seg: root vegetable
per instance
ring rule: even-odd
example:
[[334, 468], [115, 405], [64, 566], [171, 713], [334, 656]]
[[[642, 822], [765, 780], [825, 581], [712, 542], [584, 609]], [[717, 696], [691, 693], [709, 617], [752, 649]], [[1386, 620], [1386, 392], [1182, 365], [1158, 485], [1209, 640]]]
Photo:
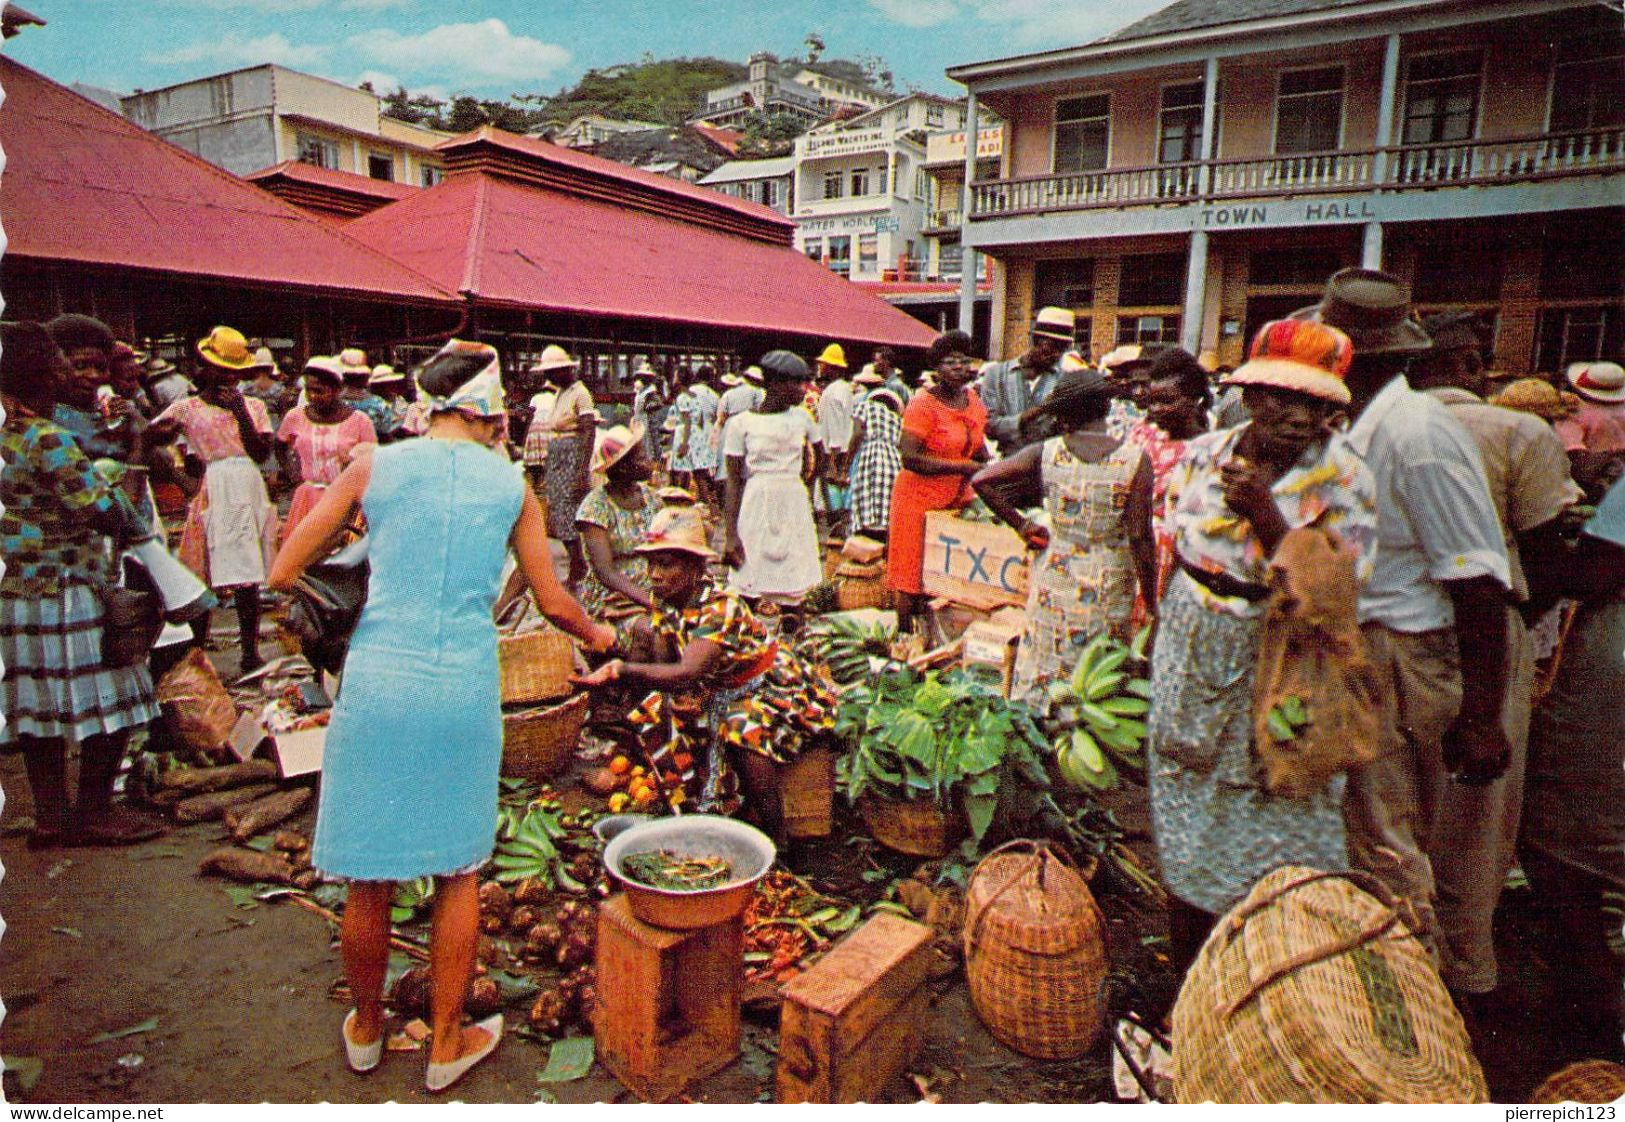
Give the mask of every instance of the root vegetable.
[[480, 930], [488, 935], [500, 935], [506, 930], [506, 924], [502, 916], [488, 912], [480, 917]]
[[555, 950], [555, 959], [560, 968], [572, 968], [588, 961], [591, 956], [591, 950], [584, 940], [572, 935]]
[[191, 796], [175, 804], [171, 811], [177, 822], [190, 823], [220, 818], [231, 807], [251, 802], [276, 790], [275, 784], [255, 784], [255, 785]]
[[279, 775], [276, 762], [268, 760], [251, 760], [243, 763], [207, 768], [178, 768], [164, 773], [156, 779], [160, 790], [175, 790], [197, 795], [277, 779]]
[[273, 837], [273, 848], [290, 854], [308, 850], [310, 845], [309, 839], [296, 831], [278, 831]]
[[235, 840], [244, 841], [274, 826], [300, 812], [313, 798], [313, 791], [306, 786], [266, 796], [244, 807], [234, 809], [225, 813], [225, 821]]
[[528, 1014], [529, 1023], [537, 1030], [550, 1035], [556, 1035], [561, 1031], [566, 1013], [566, 1003], [557, 988], [540, 990]]
[[390, 993], [390, 1003], [399, 1015], [405, 1017], [424, 1015], [428, 1010], [431, 987], [429, 967], [411, 967], [400, 975]]
[[268, 882], [289, 885], [294, 885], [297, 870], [279, 854], [261, 853], [244, 848], [226, 847], [214, 851], [205, 857], [198, 868], [205, 875], [216, 875], [242, 882]]
[[584, 783], [590, 791], [600, 796], [609, 795], [619, 790], [622, 784], [621, 777], [609, 769], [601, 767], [589, 771], [583, 778]]
[[579, 990], [577, 1002], [579, 1018], [584, 1022], [589, 1021], [595, 1009], [596, 1003], [596, 989], [595, 984], [586, 984]]
[[542, 922], [533, 926], [527, 933], [527, 945], [544, 950], [552, 950], [560, 944], [564, 937], [560, 927], [555, 923]]
[[536, 877], [526, 877], [518, 882], [513, 892], [514, 903], [536, 905], [545, 903], [551, 895], [551, 891], [547, 884]]
[[533, 905], [520, 905], [514, 909], [509, 918], [510, 927], [516, 932], [528, 934], [531, 928], [543, 920], [543, 913], [541, 909]]
[[495, 881], [488, 881], [479, 886], [479, 906], [482, 914], [496, 916], [506, 922], [513, 910], [514, 904], [506, 889]]
[[576, 880], [584, 884], [592, 884], [597, 878], [600, 871], [600, 862], [594, 855], [583, 852], [572, 859], [570, 865], [570, 874]]
[[320, 880], [320, 875], [316, 870], [307, 866], [295, 873], [293, 880], [294, 887], [307, 890], [314, 887]]
[[465, 1004], [466, 1012], [476, 1020], [489, 1016], [503, 1008], [500, 990], [496, 982], [488, 977], [473, 978]]

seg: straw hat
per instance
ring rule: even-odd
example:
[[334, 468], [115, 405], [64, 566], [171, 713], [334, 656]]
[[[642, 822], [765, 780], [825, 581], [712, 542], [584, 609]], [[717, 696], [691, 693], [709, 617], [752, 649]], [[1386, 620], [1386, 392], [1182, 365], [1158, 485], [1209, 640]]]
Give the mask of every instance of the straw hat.
[[1069, 309], [1052, 306], [1041, 308], [1036, 316], [1031, 331], [1032, 335], [1061, 340], [1070, 343], [1075, 340], [1076, 330], [1076, 320], [1075, 313]]
[[1059, 366], [1062, 374], [1081, 372], [1091, 369], [1088, 363], [1077, 351], [1067, 351], [1061, 358]]
[[1567, 419], [1580, 408], [1580, 400], [1576, 395], [1562, 392], [1541, 378], [1524, 378], [1516, 380], [1490, 399], [1490, 404], [1532, 414], [1550, 422]]
[[683, 553], [710, 561], [716, 560], [718, 556], [708, 545], [703, 519], [696, 508], [669, 505], [656, 512], [641, 544], [634, 550], [639, 553], [674, 552]]
[[645, 438], [645, 426], [640, 422], [635, 422], [629, 426], [621, 425], [614, 426], [597, 434], [590, 471], [594, 473], [605, 472], [621, 460]]
[[318, 356], [311, 356], [305, 363], [304, 370], [305, 375], [314, 375], [321, 381], [337, 385], [342, 385], [345, 372], [345, 367], [336, 356]]
[[143, 374], [148, 379], [158, 379], [173, 373], [177, 370], [176, 366], [164, 358], [155, 356], [150, 358], [144, 363]]
[[838, 343], [831, 343], [825, 348], [816, 361], [821, 364], [839, 368], [843, 370], [847, 369], [847, 363], [844, 352], [844, 348]]
[[720, 381], [723, 386], [731, 388], [736, 387], [742, 384], [743, 380], [740, 376], [732, 373], [726, 373], [721, 376]]
[[337, 357], [347, 377], [351, 377], [361, 375], [370, 376], [371, 370], [365, 351], [360, 348], [351, 347], [343, 349]]
[[275, 356], [268, 346], [261, 345], [255, 349], [254, 354], [256, 366], [270, 368], [274, 368], [276, 364]]
[[1222, 380], [1224, 384], [1260, 385], [1291, 390], [1339, 404], [1348, 404], [1351, 398], [1345, 382], [1355, 352], [1349, 337], [1337, 329], [1315, 321], [1288, 319], [1266, 323], [1255, 337], [1248, 361]]
[[1567, 380], [1582, 396], [1593, 401], [1611, 404], [1625, 402], [1625, 368], [1614, 362], [1580, 362], [1569, 365], [1566, 374]]
[[406, 381], [406, 374], [396, 371], [390, 364], [377, 364], [372, 370], [368, 381], [369, 386], [402, 382]]
[[1410, 315], [1410, 299], [1398, 278], [1385, 272], [1360, 268], [1344, 268], [1330, 277], [1320, 304], [1292, 313], [1291, 319], [1325, 323], [1344, 333], [1351, 341], [1358, 355], [1418, 352], [1432, 348], [1432, 339]]
[[656, 497], [666, 506], [693, 507], [697, 501], [695, 494], [683, 487], [671, 485], [660, 487], [656, 492]]
[[764, 374], [762, 368], [757, 365], [751, 365], [744, 370], [742, 375], [744, 382], [757, 386], [761, 386], [764, 381]]
[[1099, 366], [1110, 375], [1116, 375], [1132, 365], [1149, 362], [1149, 358], [1145, 354], [1145, 348], [1138, 344], [1126, 344], [1115, 348], [1102, 357]]
[[537, 363], [532, 368], [533, 372], [546, 372], [557, 369], [573, 368], [580, 365], [562, 346], [554, 344], [546, 347]]
[[259, 364], [250, 350], [242, 333], [228, 326], [216, 326], [207, 337], [196, 344], [199, 355], [212, 365], [232, 370], [246, 370], [256, 368]]
[[885, 379], [874, 370], [873, 364], [869, 363], [862, 368], [859, 374], [855, 376], [853, 380], [855, 384], [870, 386], [879, 386], [885, 384]]

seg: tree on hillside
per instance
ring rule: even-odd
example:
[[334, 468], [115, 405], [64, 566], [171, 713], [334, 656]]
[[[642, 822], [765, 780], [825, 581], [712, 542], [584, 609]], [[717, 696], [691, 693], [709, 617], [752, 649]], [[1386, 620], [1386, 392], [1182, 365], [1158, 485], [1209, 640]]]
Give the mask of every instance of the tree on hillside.
[[758, 111], [747, 118], [742, 130], [743, 136], [738, 146], [739, 156], [747, 158], [763, 158], [788, 154], [792, 149], [795, 138], [805, 132], [805, 124], [796, 115], [788, 113], [767, 113]]
[[737, 63], [712, 58], [647, 61], [587, 72], [575, 86], [561, 91], [546, 102], [547, 119], [560, 125], [581, 114], [596, 113], [619, 119], [674, 125], [682, 123], [696, 112], [706, 91], [745, 78], [745, 68]]

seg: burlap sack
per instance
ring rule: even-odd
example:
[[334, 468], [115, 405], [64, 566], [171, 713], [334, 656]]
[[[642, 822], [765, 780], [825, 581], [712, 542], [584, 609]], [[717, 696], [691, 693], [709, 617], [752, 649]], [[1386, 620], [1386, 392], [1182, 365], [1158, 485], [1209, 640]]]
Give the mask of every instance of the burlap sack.
[[213, 753], [226, 751], [238, 716], [236, 706], [202, 649], [194, 648], [161, 679], [156, 688], [157, 699], [174, 734], [194, 751]]

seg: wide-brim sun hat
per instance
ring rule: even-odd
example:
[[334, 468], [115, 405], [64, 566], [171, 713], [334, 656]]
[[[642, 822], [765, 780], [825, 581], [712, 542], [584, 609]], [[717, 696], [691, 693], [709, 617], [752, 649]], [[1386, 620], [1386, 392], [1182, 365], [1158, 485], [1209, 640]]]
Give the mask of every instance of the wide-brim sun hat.
[[1145, 353], [1145, 346], [1138, 344], [1123, 344], [1108, 352], [1101, 358], [1100, 367], [1110, 375], [1115, 375], [1141, 364], [1149, 365], [1150, 359]]
[[854, 384], [869, 386], [878, 386], [885, 384], [885, 378], [875, 371], [872, 363], [865, 365], [853, 379]]
[[345, 368], [336, 356], [318, 356], [310, 357], [305, 363], [303, 372], [304, 376], [314, 376], [320, 381], [342, 386], [345, 372]]
[[635, 552], [646, 554], [662, 552], [683, 553], [710, 561], [717, 560], [718, 554], [709, 547], [703, 519], [696, 507], [669, 505], [656, 512], [640, 544], [635, 547]]
[[726, 373], [721, 376], [720, 381], [723, 386], [730, 388], [736, 387], [742, 384], [743, 380], [740, 376], [732, 373]]
[[1562, 392], [1545, 380], [1538, 378], [1522, 378], [1512, 382], [1489, 400], [1490, 404], [1531, 414], [1553, 423], [1571, 417], [1581, 407], [1577, 395]]
[[590, 471], [596, 473], [605, 472], [623, 459], [644, 440], [646, 429], [642, 422], [634, 422], [629, 425], [617, 425], [597, 433]]
[[196, 346], [199, 355], [211, 365], [236, 371], [254, 369], [260, 365], [248, 347], [246, 338], [238, 330], [225, 326], [216, 326], [207, 337], [199, 341]]
[[758, 386], [762, 385], [764, 381], [764, 373], [760, 366], [756, 365], [751, 365], [744, 370], [742, 375], [743, 379], [746, 383]]
[[1063, 341], [1070, 343], [1076, 340], [1076, 315], [1072, 310], [1053, 306], [1041, 308], [1035, 317], [1030, 334]]
[[1611, 404], [1625, 402], [1625, 370], [1620, 364], [1611, 362], [1580, 362], [1571, 364], [1566, 370], [1566, 378], [1578, 393], [1584, 397], [1597, 402]]
[[1324, 323], [1337, 329], [1350, 339], [1357, 355], [1415, 353], [1431, 349], [1433, 342], [1421, 325], [1411, 316], [1409, 295], [1397, 277], [1381, 271], [1359, 268], [1346, 268], [1334, 274], [1328, 281], [1320, 304], [1293, 312], [1289, 319]]
[[406, 374], [396, 371], [390, 364], [379, 364], [373, 368], [369, 377], [368, 385], [378, 385], [391, 384], [406, 381]]
[[364, 376], [371, 376], [372, 368], [368, 361], [365, 351], [360, 348], [350, 347], [342, 350], [337, 357], [347, 377]]
[[1309, 320], [1287, 319], [1266, 323], [1255, 336], [1248, 360], [1221, 381], [1227, 385], [1258, 385], [1294, 391], [1341, 405], [1347, 405], [1351, 399], [1346, 380], [1354, 355], [1353, 344], [1346, 334], [1326, 324]]
[[532, 371], [545, 373], [552, 370], [574, 368], [579, 367], [579, 362], [575, 359], [561, 346], [554, 344], [546, 347], [538, 361], [531, 367]]

